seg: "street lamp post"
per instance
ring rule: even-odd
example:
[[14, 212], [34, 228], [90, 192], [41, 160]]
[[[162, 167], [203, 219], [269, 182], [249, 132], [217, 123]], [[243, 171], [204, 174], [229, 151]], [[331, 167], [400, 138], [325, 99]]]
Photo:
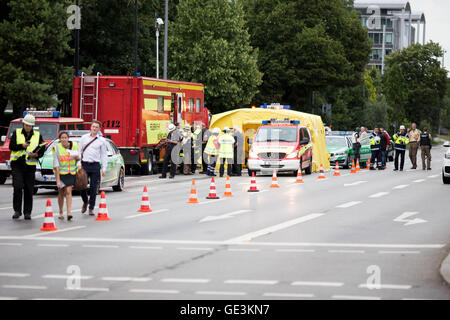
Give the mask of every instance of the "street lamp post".
[[156, 21], [156, 78], [159, 78], [159, 34], [160, 26], [165, 23], [164, 22], [161, 18], [157, 18]]

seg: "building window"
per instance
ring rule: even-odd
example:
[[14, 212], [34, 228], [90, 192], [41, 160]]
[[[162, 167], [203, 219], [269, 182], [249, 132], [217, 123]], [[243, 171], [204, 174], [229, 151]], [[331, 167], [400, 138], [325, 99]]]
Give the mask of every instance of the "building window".
[[391, 28], [393, 27], [392, 20], [389, 18], [381, 18], [381, 22], [382, 26], [386, 25], [386, 28]]
[[196, 113], [201, 113], [201, 100], [202, 99], [198, 98], [196, 100]]
[[364, 28], [367, 28], [367, 17], [361, 17], [362, 25]]
[[369, 33], [369, 37], [373, 40], [374, 44], [382, 44], [383, 38], [383, 34], [381, 33]]
[[373, 49], [370, 57], [372, 61], [373, 60], [381, 60], [382, 58], [382, 50], [380, 49]]
[[188, 112], [193, 113], [194, 111], [194, 100], [193, 98], [189, 98], [188, 111]]
[[392, 49], [386, 49], [385, 55], [390, 55], [388, 54], [392, 53]]
[[386, 33], [385, 37], [386, 36], [385, 42], [388, 44], [392, 44], [392, 33]]
[[162, 96], [158, 96], [157, 101], [157, 111], [160, 113], [164, 112], [164, 97]]

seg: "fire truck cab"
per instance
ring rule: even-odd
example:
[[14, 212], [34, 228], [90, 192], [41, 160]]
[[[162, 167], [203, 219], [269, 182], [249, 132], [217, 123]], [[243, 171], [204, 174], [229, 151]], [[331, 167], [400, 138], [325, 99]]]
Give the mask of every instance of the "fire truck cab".
[[279, 172], [291, 172], [297, 175], [297, 171], [300, 167], [307, 174], [312, 173], [312, 162], [313, 148], [310, 131], [307, 126], [301, 125], [299, 120], [291, 120], [287, 118], [282, 120], [272, 119], [263, 121], [261, 126], [258, 129], [254, 138], [249, 152], [248, 165], [248, 171], [250, 176], [254, 172], [260, 172], [264, 174], [271, 173], [275, 170]]
[[[39, 131], [45, 141], [50, 142], [57, 138], [60, 131], [69, 130], [79, 130], [83, 129], [83, 119], [79, 118], [64, 117], [60, 117], [60, 112], [50, 108], [46, 110], [38, 110], [30, 108], [23, 112], [23, 117], [27, 114], [32, 114], [35, 118], [35, 124], [34, 129]], [[6, 136], [2, 136], [1, 138], [4, 143], [0, 148], [0, 184], [4, 184], [6, 180], [11, 173], [11, 170], [9, 161], [11, 152], [9, 148], [10, 139], [14, 131], [18, 128], [22, 128], [22, 122], [23, 118], [18, 118], [11, 121], [8, 131]]]

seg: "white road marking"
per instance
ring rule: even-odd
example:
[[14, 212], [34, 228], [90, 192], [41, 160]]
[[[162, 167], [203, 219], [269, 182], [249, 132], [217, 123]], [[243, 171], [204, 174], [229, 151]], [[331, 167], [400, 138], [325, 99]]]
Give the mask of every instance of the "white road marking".
[[222, 198], [218, 199], [210, 199], [207, 201], [199, 202], [198, 205], [208, 204], [215, 203], [221, 201], [226, 200], [226, 198]]
[[153, 293], [160, 294], [158, 293], [167, 294], [177, 294], [181, 292], [177, 290], [168, 290], [150, 289], [132, 289], [128, 291], [132, 293]]
[[412, 219], [406, 219], [408, 218], [419, 213], [420, 212], [404, 212], [399, 216], [392, 221], [398, 222], [402, 222], [400, 223], [407, 222], [403, 225], [406, 226], [420, 223], [424, 223], [427, 222], [426, 220], [418, 218]]
[[394, 189], [403, 189], [409, 186], [409, 184], [405, 185], [399, 185], [392, 188]]
[[119, 246], [115, 245], [83, 245], [83, 247], [88, 248], [119, 248]]
[[380, 250], [382, 251], [378, 251], [379, 254], [420, 254], [420, 251], [384, 251]]
[[355, 186], [365, 183], [369, 182], [367, 181], [356, 181], [356, 182], [344, 184], [344, 187]]
[[363, 250], [328, 250], [329, 253], [365, 253], [365, 251]]
[[335, 287], [340, 287], [344, 285], [344, 283], [338, 282], [320, 282], [302, 281], [294, 281], [296, 282], [292, 282], [291, 285], [296, 286], [316, 286]]
[[28, 277], [31, 275], [27, 273], [12, 273], [0, 272], [0, 277], [20, 277], [18, 278]]
[[260, 250], [261, 249], [256, 249], [240, 248], [231, 248], [226, 251], [236, 251], [240, 252], [238, 251], [245, 252], [259, 252]]
[[200, 220], [199, 223], [210, 221], [212, 221], [226, 219], [234, 217], [234, 216], [249, 212], [253, 211], [252, 210], [248, 210], [244, 209], [246, 210], [240, 210], [231, 212], [216, 216], [208, 216]]
[[41, 244], [37, 244], [37, 246], [42, 247], [67, 247], [70, 245], [66, 244], [45, 244], [39, 243]]
[[163, 247], [159, 247], [143, 246], [131, 246], [128, 248], [135, 249], [142, 249], [155, 250], [159, 250], [163, 249]]
[[0, 300], [17, 300], [20, 298], [16, 297], [10, 297], [0, 296]]
[[204, 251], [209, 251], [213, 250], [213, 248], [209, 248], [193, 247], [179, 247], [181, 248], [177, 248], [177, 250], [187, 250]]
[[0, 210], [9, 210], [14, 208], [12, 207], [2, 207], [4, 208], [0, 208]]
[[279, 252], [290, 252], [288, 253], [295, 252], [303, 253], [306, 252], [315, 252], [315, 250], [311, 249], [277, 249], [274, 251]]
[[143, 212], [138, 214], [127, 216], [123, 219], [130, 219], [140, 217], [147, 216], [163, 212], [166, 212], [170, 210], [168, 209], [158, 209], [160, 210], [156, 210], [149, 213]]
[[180, 283], [206, 283], [210, 282], [210, 279], [189, 278], [165, 278], [160, 280], [161, 282]]
[[334, 295], [333, 294], [332, 299], [344, 300], [348, 299], [353, 300], [381, 300], [381, 298], [379, 297], [361, 296], [340, 295], [339, 295]]
[[381, 192], [374, 194], [368, 197], [371, 198], [379, 198], [381, 197], [389, 194], [389, 192]]
[[1, 287], [9, 289], [18, 289], [35, 290], [45, 290], [48, 288], [45, 286], [41, 286], [23, 285], [4, 285]]
[[268, 292], [270, 293], [264, 293], [263, 296], [274, 297], [286, 297], [303, 298], [311, 298], [315, 297], [314, 294], [310, 294], [294, 293], [272, 293]]
[[[403, 285], [385, 284], [381, 284], [376, 286], [376, 289], [394, 289], [407, 290], [412, 288], [412, 286], [410, 285]], [[362, 288], [366, 288], [371, 289], [375, 287], [375, 285], [361, 284], [357, 287]]]
[[325, 214], [319, 213], [314, 213], [304, 216], [300, 217], [296, 219], [290, 220], [273, 226], [266, 228], [237, 237], [224, 241], [227, 243], [243, 242], [250, 241], [255, 238], [275, 232], [292, 226], [298, 224], [315, 219], [324, 215]]
[[357, 205], [361, 203], [361, 201], [353, 201], [349, 202], [336, 206], [336, 208], [347, 208]]
[[218, 291], [196, 291], [195, 294], [202, 295], [240, 295], [240, 296], [248, 294], [245, 292], [236, 292]]
[[[43, 275], [42, 278], [47, 279], [65, 279], [65, 280], [70, 278], [74, 278], [74, 276], [72, 275], [67, 275], [63, 274], [63, 275], [50, 274], [48, 275]], [[80, 276], [82, 275], [76, 277], [80, 279], [81, 280], [88, 280], [93, 278], [93, 276]]]
[[227, 284], [247, 284], [264, 285], [274, 285], [278, 283], [278, 281], [274, 280], [225, 280], [224, 283]]
[[128, 281], [135, 282], [147, 282], [153, 279], [151, 278], [133, 277], [102, 277], [101, 280], [106, 281], [111, 281], [126, 282], [130, 282]]
[[417, 179], [419, 180], [414, 180], [413, 183], [418, 183], [423, 182], [426, 180], [424, 179]]
[[39, 237], [52, 234], [57, 233], [63, 232], [76, 230], [81, 229], [87, 227], [85, 226], [78, 226], [76, 227], [67, 228], [63, 229], [60, 229], [56, 231], [46, 232], [44, 232], [33, 234], [23, 236], [23, 238], [32, 238]]
[[109, 288], [90, 288], [86, 287], [78, 288], [67, 288], [66, 286], [65, 290], [72, 291], [84, 291], [105, 292], [109, 292]]
[[24, 244], [20, 243], [0, 243], [0, 245], [7, 246], [21, 246]]
[[427, 177], [429, 178], [435, 178], [441, 176], [438, 174], [434, 175], [431, 175]]

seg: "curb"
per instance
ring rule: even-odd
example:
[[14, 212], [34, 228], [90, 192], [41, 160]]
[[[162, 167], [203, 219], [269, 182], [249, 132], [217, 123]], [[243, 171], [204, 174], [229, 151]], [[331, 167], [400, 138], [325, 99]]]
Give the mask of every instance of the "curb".
[[450, 252], [442, 262], [440, 268], [440, 273], [443, 279], [446, 281], [447, 285], [450, 285]]

